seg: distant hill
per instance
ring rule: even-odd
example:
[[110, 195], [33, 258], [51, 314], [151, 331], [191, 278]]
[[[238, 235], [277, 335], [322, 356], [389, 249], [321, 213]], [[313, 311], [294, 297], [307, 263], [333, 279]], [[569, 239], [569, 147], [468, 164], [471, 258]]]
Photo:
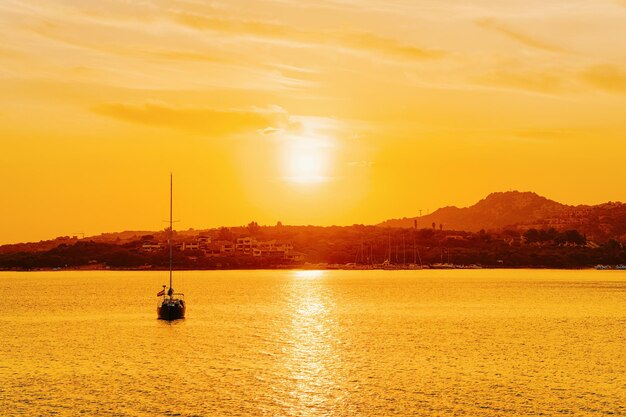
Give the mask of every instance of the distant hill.
[[[492, 194], [469, 208], [444, 207], [424, 217], [390, 220], [377, 225], [323, 226], [258, 225], [255, 221], [243, 226], [206, 229], [174, 230], [173, 239], [176, 253], [174, 261], [178, 269], [228, 269], [292, 267], [300, 262], [323, 265], [354, 267], [361, 265], [398, 265], [410, 263], [432, 265], [446, 261], [461, 265], [478, 264], [493, 267], [540, 267], [573, 268], [626, 264], [626, 203], [608, 203], [592, 206], [568, 206], [528, 192], [506, 192]], [[53, 240], [0, 246], [0, 270], [24, 270], [62, 268], [165, 269], [169, 267], [167, 246], [169, 229], [155, 231], [135, 230], [89, 236], [80, 239], [76, 236], [64, 236]], [[276, 251], [267, 250], [265, 255], [232, 246], [239, 238], [254, 238], [257, 249], [274, 247], [279, 243], [287, 243], [297, 257], [278, 257]], [[419, 230], [410, 230], [416, 219]], [[430, 228], [434, 222], [436, 230]]]
[[[438, 230], [441, 224], [444, 230], [453, 230], [471, 232], [477, 232], [483, 229], [487, 231], [499, 231], [509, 229], [524, 231], [531, 228], [540, 229], [554, 228], [559, 231], [574, 229], [585, 235], [589, 240], [600, 243], [613, 239], [626, 243], [626, 203], [610, 202], [593, 206], [585, 205], [572, 206], [562, 204], [530, 192], [509, 191], [492, 193], [474, 205], [465, 208], [443, 207], [426, 216], [387, 220], [375, 226], [386, 228], [412, 228], [416, 220], [419, 228], [430, 228], [433, 222]], [[154, 240], [163, 242], [167, 240], [167, 233], [164, 229], [155, 231], [145, 231], [135, 230], [100, 234], [79, 239], [75, 236], [65, 236], [46, 241], [0, 245], [0, 255], [24, 252], [45, 252], [63, 245], [68, 246], [83, 240], [101, 244], [123, 245], [142, 240]], [[264, 226], [259, 229], [269, 239], [288, 239], [284, 235], [289, 230], [301, 230], [310, 234], [322, 229], [332, 232], [334, 228], [294, 226]], [[202, 233], [211, 235], [215, 239], [227, 239], [219, 236], [218, 229], [189, 230], [175, 230], [175, 240], [192, 239]], [[237, 236], [255, 235], [258, 231], [250, 230], [248, 225], [228, 228], [228, 233]], [[302, 246], [307, 246], [311, 243], [304, 242]]]
[[588, 235], [590, 239], [604, 241], [612, 238], [622, 240], [626, 239], [626, 204], [611, 202], [594, 206], [583, 205], [575, 206], [564, 205], [531, 192], [510, 191], [492, 193], [474, 205], [464, 208], [450, 206], [439, 209], [427, 216], [387, 220], [377, 225], [383, 227], [412, 228], [416, 220], [419, 228], [429, 228], [434, 222], [437, 229], [441, 225], [448, 230], [478, 231], [482, 229], [489, 230], [500, 230], [508, 228], [525, 229], [534, 228], [541, 229], [554, 228], [558, 230], [575, 229]]
[[512, 225], [537, 221], [537, 220], [558, 215], [566, 210], [569, 206], [561, 204], [531, 192], [510, 191], [492, 193], [474, 205], [464, 208], [449, 206], [441, 208], [430, 214], [420, 217], [387, 220], [378, 225], [385, 227], [399, 227], [404, 228], [413, 227], [415, 219], [420, 227], [431, 227], [432, 222], [436, 223], [437, 229], [441, 223], [447, 229], [457, 230], [476, 231], [483, 229], [499, 229]]
[[[54, 239], [23, 243], [8, 244], [0, 246], [0, 254], [24, 252], [44, 252], [62, 245], [71, 245], [81, 240], [76, 236], [62, 236]], [[124, 231], [120, 232], [105, 233], [95, 236], [88, 236], [85, 240], [102, 243], [124, 244], [138, 239], [144, 235], [150, 234], [156, 232], [142, 231]], [[162, 231], [155, 233], [163, 233]]]

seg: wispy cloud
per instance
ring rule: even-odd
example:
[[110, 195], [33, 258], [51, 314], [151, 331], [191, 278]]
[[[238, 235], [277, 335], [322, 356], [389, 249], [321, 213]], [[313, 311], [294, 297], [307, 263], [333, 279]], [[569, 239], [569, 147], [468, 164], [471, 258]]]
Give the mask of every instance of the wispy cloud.
[[92, 111], [98, 114], [127, 122], [143, 125], [158, 127], [168, 127], [193, 132], [220, 135], [228, 135], [246, 132], [251, 132], [288, 124], [288, 114], [283, 110], [276, 107], [268, 109], [224, 110], [201, 108], [180, 108], [159, 104], [128, 105], [128, 104], [113, 103], [95, 106]]
[[525, 34], [513, 29], [506, 25], [491, 18], [484, 18], [476, 21], [477, 25], [483, 28], [495, 31], [505, 36], [529, 47], [542, 50], [561, 53], [567, 51], [560, 47]]
[[24, 55], [21, 53], [13, 49], [5, 48], [1, 48], [0, 46], [0, 59], [4, 58], [11, 59], [23, 59]]
[[136, 44], [128, 44], [96, 42], [92, 39], [80, 36], [80, 31], [74, 31], [68, 30], [68, 27], [48, 22], [39, 22], [41, 23], [25, 26], [24, 29], [30, 32], [47, 39], [74, 47], [117, 55], [153, 59], [161, 59], [169, 61], [189, 61], [223, 63], [229, 61], [224, 56], [224, 52], [220, 50], [220, 56], [216, 53], [212, 54], [202, 51], [197, 50], [173, 49], [165, 47], [151, 46], [140, 46]]
[[[514, 136], [524, 139], [555, 140], [575, 137], [579, 137], [591, 134], [594, 130], [587, 128], [575, 127], [556, 127], [554, 128], [536, 128], [514, 129], [509, 133]], [[503, 131], [499, 133], [505, 135], [508, 133]]]
[[626, 70], [617, 66], [608, 64], [604, 65], [598, 65], [590, 68], [583, 72], [581, 76], [584, 81], [597, 88], [607, 91], [617, 93], [626, 94]]
[[257, 130], [257, 133], [264, 136], [272, 135], [281, 133], [285, 130], [283, 129], [282, 129], [270, 126], [262, 129]]
[[371, 161], [366, 160], [362, 160], [360, 161], [350, 161], [348, 162], [348, 166], [352, 168], [370, 168], [375, 164]]
[[227, 19], [211, 16], [187, 13], [176, 13], [172, 15], [173, 20], [185, 26], [201, 30], [208, 30], [227, 33], [235, 35], [250, 36], [278, 40], [286, 42], [303, 43], [313, 45], [338, 46], [344, 48], [371, 52], [409, 59], [421, 60], [439, 58], [443, 56], [445, 52], [438, 50], [421, 48], [413, 45], [402, 43], [394, 39], [380, 36], [371, 33], [361, 32], [317, 31], [301, 29], [286, 25], [254, 20], [239, 20]]
[[549, 94], [554, 94], [569, 91], [574, 87], [569, 83], [567, 78], [563, 77], [563, 73], [557, 73], [556, 71], [538, 70], [521, 71], [507, 70], [509, 71], [499, 70], [480, 76], [473, 78], [478, 84], [501, 87], [508, 87], [514, 89], [540, 93]]

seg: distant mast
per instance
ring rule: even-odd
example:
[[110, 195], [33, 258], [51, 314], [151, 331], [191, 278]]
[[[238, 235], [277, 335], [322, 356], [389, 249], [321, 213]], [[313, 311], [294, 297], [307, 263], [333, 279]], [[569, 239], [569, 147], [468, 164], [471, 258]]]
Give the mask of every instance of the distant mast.
[[391, 263], [392, 252], [391, 237], [391, 232], [389, 229], [388, 234], [388, 255], [387, 259], [388, 263]]

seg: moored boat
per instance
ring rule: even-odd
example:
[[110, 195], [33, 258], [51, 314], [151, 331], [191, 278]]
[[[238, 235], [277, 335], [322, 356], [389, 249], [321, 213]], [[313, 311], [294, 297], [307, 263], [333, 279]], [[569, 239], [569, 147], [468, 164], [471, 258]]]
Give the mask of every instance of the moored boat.
[[173, 277], [173, 233], [172, 200], [173, 188], [172, 175], [170, 175], [170, 216], [169, 239], [169, 287], [166, 292], [167, 285], [164, 285], [161, 291], [157, 293], [157, 297], [162, 297], [157, 306], [157, 313], [159, 319], [171, 321], [185, 318], [186, 306], [183, 293], [175, 293], [172, 285]]

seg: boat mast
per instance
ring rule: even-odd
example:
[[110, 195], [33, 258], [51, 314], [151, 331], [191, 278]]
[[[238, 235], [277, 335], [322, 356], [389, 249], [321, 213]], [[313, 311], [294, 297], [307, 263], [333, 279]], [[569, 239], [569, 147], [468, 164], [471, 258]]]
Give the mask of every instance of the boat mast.
[[406, 265], [406, 250], [405, 239], [404, 230], [402, 233], [402, 239], [403, 257], [403, 265]]
[[172, 224], [173, 226], [172, 209], [172, 202], [173, 186], [172, 173], [170, 173], [170, 219], [169, 242], [169, 250], [170, 254], [169, 261], [169, 285], [170, 291], [172, 288], [172, 280], [173, 258], [173, 230]]
[[388, 263], [391, 263], [392, 250], [391, 247], [391, 232], [389, 229], [388, 236], [388, 259], [387, 257]]

